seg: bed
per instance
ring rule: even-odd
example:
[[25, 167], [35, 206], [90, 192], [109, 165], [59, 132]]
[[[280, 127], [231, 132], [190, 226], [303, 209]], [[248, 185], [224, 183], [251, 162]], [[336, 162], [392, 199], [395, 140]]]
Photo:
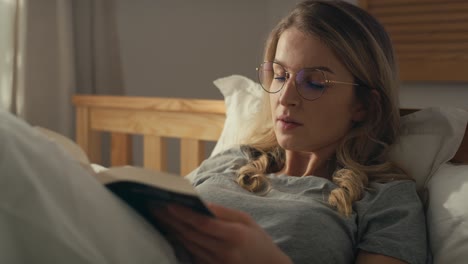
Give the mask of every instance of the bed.
[[[239, 126], [236, 120], [232, 120], [233, 108], [240, 108], [237, 104], [230, 104], [221, 100], [180, 99], [174, 98], [151, 98], [120, 96], [77, 95], [72, 99], [76, 109], [76, 141], [86, 151], [92, 163], [100, 163], [102, 156], [100, 141], [103, 133], [111, 133], [110, 166], [132, 164], [132, 135], [143, 135], [143, 166], [150, 169], [165, 171], [167, 167], [167, 138], [180, 138], [180, 174], [185, 175], [192, 171], [205, 159], [205, 146], [207, 142], [219, 140], [214, 151], [222, 144], [227, 148], [226, 133]], [[430, 247], [435, 263], [463, 263], [468, 257], [468, 212], [465, 202], [468, 198], [468, 165], [459, 165], [468, 163], [468, 111], [460, 110], [464, 115], [464, 119], [455, 118], [451, 120], [453, 113], [445, 113], [438, 108], [430, 110], [401, 109], [403, 125], [410, 129], [404, 129], [400, 146], [393, 149], [395, 161], [415, 178], [418, 187], [426, 193], [425, 201]], [[236, 100], [252, 104], [241, 96]], [[237, 75], [226, 78], [242, 78]], [[441, 113], [448, 116], [442, 115], [442, 123], [439, 119]]]
[[[120, 96], [75, 95], [73, 99], [76, 110], [76, 141], [86, 151], [92, 163], [101, 163], [102, 154], [100, 141], [103, 133], [111, 133], [110, 158], [111, 166], [132, 164], [132, 135], [143, 135], [143, 166], [150, 169], [165, 171], [168, 167], [166, 138], [180, 138], [180, 175], [185, 175], [192, 171], [206, 158], [205, 147], [208, 141], [219, 141], [211, 154], [240, 142], [239, 138], [229, 144], [229, 132], [239, 131], [240, 123], [245, 124], [246, 117], [236, 113], [236, 109], [247, 109], [254, 104], [244, 96], [256, 98], [246, 89], [238, 89], [235, 100], [225, 97], [226, 101], [218, 100], [185, 99], [169, 98], [151, 98]], [[464, 110], [454, 111], [435, 108], [418, 111], [414, 109], [401, 109], [403, 130], [400, 143], [393, 150], [394, 161], [408, 172], [416, 181], [418, 188], [426, 194], [423, 199], [425, 204], [431, 251], [434, 257], [434, 263], [463, 263], [468, 257], [468, 210], [464, 204], [468, 197], [468, 164], [468, 148], [468, 111]], [[246, 79], [241, 76], [231, 76], [223, 79]], [[244, 102], [243, 106], [231, 102]]]

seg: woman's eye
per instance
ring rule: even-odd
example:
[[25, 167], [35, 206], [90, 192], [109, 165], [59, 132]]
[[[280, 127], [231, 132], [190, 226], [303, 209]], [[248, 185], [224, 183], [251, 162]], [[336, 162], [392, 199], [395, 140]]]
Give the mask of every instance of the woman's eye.
[[275, 76], [274, 79], [275, 80], [283, 82], [286, 80], [286, 77], [279, 76]]
[[325, 85], [323, 83], [319, 82], [308, 82], [306, 83], [307, 87], [307, 88], [314, 89], [324, 89]]

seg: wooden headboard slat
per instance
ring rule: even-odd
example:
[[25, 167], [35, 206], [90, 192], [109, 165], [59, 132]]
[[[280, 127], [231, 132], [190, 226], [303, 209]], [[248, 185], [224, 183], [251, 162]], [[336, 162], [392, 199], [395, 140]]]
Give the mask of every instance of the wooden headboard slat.
[[395, 6], [400, 7], [404, 7], [413, 5], [417, 5], [419, 6], [423, 5], [440, 4], [445, 3], [450, 5], [464, 2], [466, 0], [371, 0], [367, 0], [367, 3], [370, 8], [377, 7]]
[[[461, 32], [436, 32], [438, 33], [430, 32], [415, 33], [401, 32], [393, 34], [392, 38], [395, 43], [410, 43], [412, 42], [417, 43], [430, 41], [435, 43], [440, 42], [444, 42], [447, 40], [451, 41], [454, 43], [461, 42], [463, 43], [464, 41], [468, 42], [468, 34]], [[417, 40], [414, 39], [417, 37]], [[468, 22], [467, 25], [468, 28]]]
[[[433, 64], [423, 63], [426, 61], [422, 60], [407, 60], [406, 63], [400, 65], [400, 75], [401, 79], [409, 81], [417, 81], [421, 80], [432, 81], [439, 81], [444, 80], [449, 77], [451, 81], [465, 82], [468, 76], [465, 69], [468, 69], [468, 62], [460, 63], [456, 61], [444, 60], [440, 60], [437, 64]], [[429, 71], [432, 75], [426, 75]]]
[[463, 12], [463, 10], [458, 10], [457, 12], [453, 12], [447, 13], [442, 16], [434, 16], [438, 14], [430, 13], [421, 13], [423, 12], [415, 13], [389, 13], [381, 12], [380, 18], [380, 22], [381, 22], [387, 25], [398, 24], [435, 24], [442, 23], [453, 24], [457, 24], [457, 22], [462, 22], [466, 21], [466, 13]]
[[170, 112], [151, 110], [118, 109], [114, 108], [105, 109], [100, 107], [93, 110], [90, 114], [90, 125], [91, 129], [99, 131], [108, 131], [133, 134], [148, 135], [154, 135], [166, 137], [188, 138], [212, 141], [217, 141], [223, 129], [225, 117], [224, 114], [216, 114], [210, 113], [210, 109], [205, 113], [174, 112]]
[[461, 0], [367, 0], [360, 1], [360, 5], [378, 19], [387, 30], [392, 40], [397, 56], [400, 67], [400, 76], [403, 81], [468, 81], [468, 34], [468, 2]]
[[130, 135], [122, 133], [113, 132], [111, 135], [111, 147], [110, 156], [111, 166], [121, 166], [125, 165], [132, 164], [132, 139]]
[[460, 53], [460, 55], [467, 54], [468, 50], [468, 41], [460, 43], [436, 43], [430, 44], [420, 45], [420, 43], [413, 40], [409, 40], [397, 45], [396, 50], [404, 54], [403, 55], [410, 54], [416, 52], [429, 54], [429, 52], [435, 52], [439, 53], [444, 54], [448, 52], [452, 52], [456, 54]]
[[393, 32], [391, 36], [405, 33], [419, 34], [422, 32], [436, 33], [445, 32], [457, 32], [455, 33], [466, 31], [468, 27], [468, 22], [460, 22], [458, 23], [448, 23], [426, 24], [403, 24], [385, 25], [385, 27], [389, 32]]
[[[396, 15], [401, 14], [405, 14], [412, 13], [410, 14], [419, 13], [434, 13], [439, 15], [446, 12], [455, 12], [464, 11], [468, 10], [468, 2], [458, 2], [447, 5], [439, 1], [434, 3], [427, 3], [421, 4], [421, 2], [417, 2], [407, 6], [403, 9], [399, 6], [395, 6], [389, 5], [384, 8], [376, 9], [374, 10], [374, 14], [379, 15], [390, 14], [394, 14]], [[374, 5], [371, 7], [376, 8], [376, 6]]]
[[161, 171], [167, 171], [168, 166], [167, 161], [167, 144], [166, 139], [158, 136], [149, 135], [145, 135], [143, 142], [143, 166], [146, 168]]
[[223, 101], [217, 100], [193, 99], [171, 98], [166, 98], [127, 96], [103, 96], [82, 95], [73, 97], [73, 104], [82, 106], [98, 108], [104, 108], [109, 109], [114, 108], [119, 109], [150, 110], [170, 112], [208, 113], [221, 114], [225, 114], [225, 106]]

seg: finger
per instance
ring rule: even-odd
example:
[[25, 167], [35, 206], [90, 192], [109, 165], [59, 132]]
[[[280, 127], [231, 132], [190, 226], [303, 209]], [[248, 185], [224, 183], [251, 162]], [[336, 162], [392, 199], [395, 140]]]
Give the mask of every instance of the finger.
[[188, 225], [184, 222], [175, 220], [169, 223], [175, 231], [177, 236], [183, 240], [194, 244], [213, 252], [222, 247], [223, 241], [218, 239], [210, 233], [201, 232], [195, 228], [190, 225]]
[[218, 252], [222, 249], [221, 242], [211, 237], [208, 237], [199, 233], [190, 226], [178, 220], [177, 218], [171, 217], [167, 210], [161, 209], [154, 211], [155, 218], [156, 217], [160, 225], [166, 233], [170, 233], [171, 240], [175, 240], [179, 244], [183, 245], [190, 253], [196, 263], [219, 263], [215, 258]]
[[190, 252], [192, 259], [193, 262], [196, 263], [210, 264], [211, 263], [220, 263], [220, 261], [217, 261], [215, 257], [215, 253], [211, 250], [212, 249], [208, 250], [206, 248], [199, 245], [190, 241], [185, 240], [181, 239], [183, 240], [180, 240], [181, 244]]
[[[169, 230], [175, 235], [181, 239], [194, 243], [211, 251], [215, 251], [222, 248], [223, 241], [217, 238], [214, 234], [214, 232], [208, 232], [201, 229], [195, 224], [187, 219], [174, 216], [169, 213], [167, 214], [158, 214], [158, 218], [164, 227]], [[211, 216], [206, 218], [211, 219]], [[198, 213], [193, 213], [196, 215]]]
[[[247, 231], [246, 229], [251, 228], [254, 224], [251, 223], [250, 216], [246, 215], [246, 219], [243, 220], [251, 224], [249, 226], [243, 223], [227, 221], [222, 219], [209, 217], [202, 215], [184, 207], [178, 206], [168, 206], [168, 213], [170, 217], [184, 224], [192, 230], [195, 230], [207, 237], [211, 237], [217, 240], [219, 242], [215, 246], [220, 244], [225, 245], [225, 244], [230, 245], [242, 242], [245, 240]], [[229, 209], [229, 212], [239, 213], [239, 211]], [[230, 218], [234, 220], [234, 217]]]

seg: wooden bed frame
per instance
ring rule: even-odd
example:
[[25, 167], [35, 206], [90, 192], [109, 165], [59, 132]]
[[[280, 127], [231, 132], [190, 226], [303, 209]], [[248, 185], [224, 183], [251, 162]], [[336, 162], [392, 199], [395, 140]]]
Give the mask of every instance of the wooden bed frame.
[[[205, 147], [206, 141], [216, 141], [221, 134], [225, 118], [225, 103], [221, 100], [180, 99], [174, 98], [149, 98], [143, 97], [78, 95], [73, 97], [73, 103], [76, 108], [76, 142], [86, 151], [92, 163], [101, 163], [101, 132], [109, 132], [111, 137], [110, 166], [116, 166], [132, 164], [132, 152], [131, 135], [143, 135], [144, 140], [143, 147], [143, 166], [152, 169], [166, 171], [167, 167], [166, 138], [171, 137], [180, 139], [180, 162], [180, 174], [185, 175], [197, 167], [205, 158]], [[453, 161], [468, 163], [468, 126], [464, 139]], [[401, 109], [402, 115], [417, 111], [414, 109]]]
[[129, 97], [123, 96], [74, 96], [73, 103], [76, 108], [76, 141], [88, 155], [91, 162], [100, 164], [102, 159], [101, 146], [101, 132], [109, 132], [111, 136], [110, 165], [116, 166], [132, 164], [132, 135], [143, 135], [143, 167], [163, 171], [167, 171], [167, 147], [166, 138], [176, 138], [180, 139], [180, 170], [180, 175], [185, 175], [197, 167], [205, 158], [205, 151], [206, 141], [217, 141], [223, 129], [225, 117], [225, 109], [224, 102], [220, 100], [210, 100], [162, 98]]

